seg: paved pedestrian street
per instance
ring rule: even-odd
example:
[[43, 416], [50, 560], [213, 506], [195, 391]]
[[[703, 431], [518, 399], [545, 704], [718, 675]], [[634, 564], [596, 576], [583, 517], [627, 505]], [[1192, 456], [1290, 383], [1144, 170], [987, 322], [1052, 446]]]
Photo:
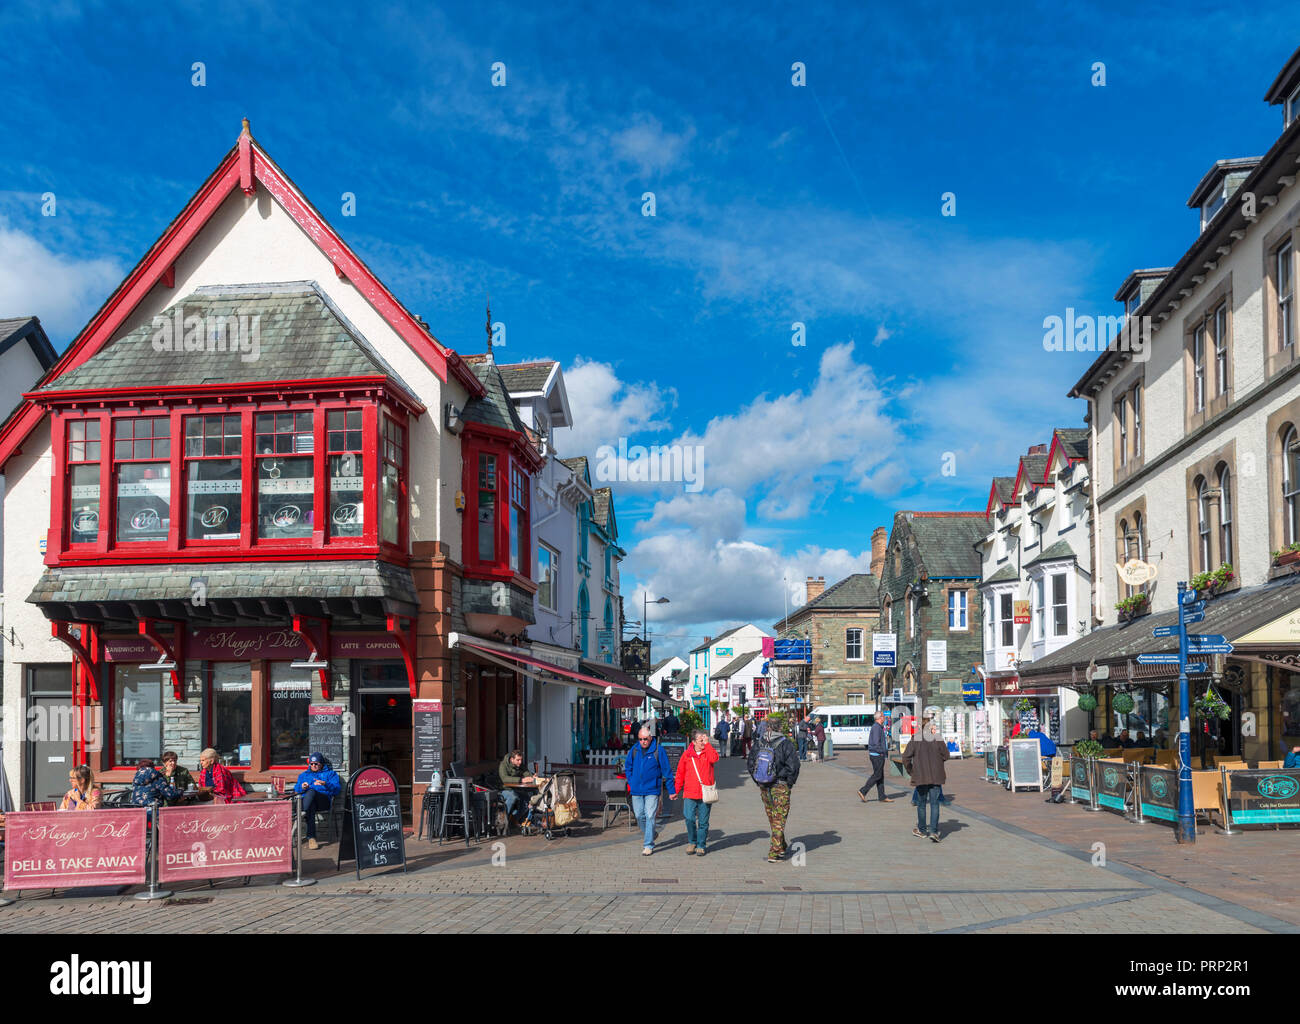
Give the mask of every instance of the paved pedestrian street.
[[[891, 777], [892, 804], [860, 803], [856, 791], [865, 773], [866, 755], [849, 750], [826, 764], [806, 764], [794, 792], [788, 831], [794, 857], [778, 864], [766, 863], [768, 837], [762, 805], [738, 758], [719, 761], [720, 802], [715, 805], [708, 857], [687, 856], [679, 802], [674, 803], [653, 857], [642, 857], [640, 836], [621, 820], [602, 834], [598, 815], [571, 838], [518, 837], [466, 846], [408, 839], [409, 872], [369, 873], [359, 881], [349, 865], [336, 872], [331, 844], [306, 863], [319, 884], [303, 889], [285, 889], [275, 879], [193, 886], [162, 902], [137, 901], [133, 890], [76, 894], [30, 893], [0, 912], [0, 932], [254, 932], [623, 932], [631, 919], [651, 932], [956, 933], [986, 932], [1213, 933], [1299, 930], [1300, 912], [1276, 897], [1296, 891], [1294, 871], [1285, 865], [1296, 837], [1274, 832], [1228, 837], [1205, 835], [1193, 848], [1178, 848], [1167, 827], [1130, 825], [1117, 816], [1046, 804], [1039, 793], [1009, 794], [982, 781], [982, 764], [974, 761], [951, 765], [940, 845], [911, 836], [915, 815], [909, 789]], [[1105, 843], [1106, 866], [1099, 865], [1095, 843]]]

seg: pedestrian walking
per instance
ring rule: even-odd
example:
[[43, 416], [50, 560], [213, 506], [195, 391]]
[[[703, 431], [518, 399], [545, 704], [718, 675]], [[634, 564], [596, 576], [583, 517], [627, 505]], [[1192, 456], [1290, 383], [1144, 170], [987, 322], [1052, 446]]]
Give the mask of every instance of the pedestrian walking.
[[744, 726], [743, 741], [743, 754], [747, 759], [753, 743], [755, 732], [755, 724], [750, 713], [746, 713], [743, 722]]
[[817, 747], [817, 754], [819, 763], [825, 761], [825, 730], [820, 718], [820, 716], [813, 716], [810, 732], [811, 738], [815, 740]]
[[730, 727], [726, 717], [720, 717], [719, 721], [715, 729], [715, 737], [719, 742], [720, 755], [726, 758], [729, 754], [729, 733]]
[[797, 723], [796, 727], [796, 731], [798, 751], [798, 757], [800, 761], [806, 761], [809, 736], [809, 726], [806, 718], [800, 718]]
[[625, 762], [625, 773], [631, 795], [633, 811], [643, 831], [644, 844], [643, 855], [648, 856], [654, 852], [655, 829], [661, 791], [665, 783], [669, 790], [669, 800], [676, 800], [677, 791], [667, 754], [643, 724], [639, 733], [637, 746], [630, 750]]
[[733, 713], [733, 718], [731, 724], [731, 730], [732, 754], [735, 756], [743, 756], [744, 749], [743, 747], [744, 725], [743, 719], [740, 716]]
[[714, 768], [719, 756], [703, 730], [695, 730], [688, 745], [679, 760], [675, 778], [677, 789], [683, 798], [683, 808], [686, 821], [687, 855], [705, 856], [711, 807], [718, 797]]
[[[942, 786], [947, 781], [944, 763], [950, 754], [932, 717], [926, 716], [923, 721], [920, 734], [914, 737], [903, 752], [903, 763], [917, 789], [917, 826], [911, 834], [919, 838], [929, 838], [936, 843], [940, 842], [939, 819]], [[929, 807], [929, 821], [927, 830], [926, 811]]]
[[888, 736], [878, 714], [874, 719], [868, 735], [867, 747], [873, 773], [859, 790], [860, 799], [865, 803], [872, 786], [876, 785], [879, 802], [892, 802], [892, 798], [887, 797], [884, 784], [888, 747]]
[[769, 863], [778, 861], [786, 854], [785, 827], [790, 808], [791, 791], [797, 780], [800, 768], [795, 746], [786, 733], [784, 723], [771, 723], [765, 731], [764, 739], [754, 745], [747, 761], [749, 774], [757, 786], [769, 823], [771, 835], [768, 856]]

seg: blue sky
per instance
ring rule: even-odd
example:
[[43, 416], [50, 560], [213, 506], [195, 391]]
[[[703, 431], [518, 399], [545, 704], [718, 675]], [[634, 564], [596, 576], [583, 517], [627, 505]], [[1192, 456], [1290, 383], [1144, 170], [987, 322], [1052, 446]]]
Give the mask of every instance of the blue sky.
[[[440, 340], [466, 353], [482, 350], [484, 292], [508, 334], [501, 360], [561, 359], [578, 419], [563, 454], [592, 454], [604, 443], [701, 445], [704, 486], [618, 484], [628, 618], [639, 618], [641, 587], [671, 599], [652, 613], [652, 629], [682, 652], [733, 622], [771, 623], [808, 574], [834, 579], [867, 568], [870, 532], [902, 508], [983, 508], [991, 475], [1013, 473], [1017, 456], [1056, 426], [1082, 425], [1083, 406], [1064, 397], [1088, 356], [1042, 350], [1043, 318], [1065, 312], [1118, 313], [1112, 294], [1131, 268], [1174, 264], [1198, 229], [1185, 198], [1214, 159], [1262, 154], [1281, 131], [1281, 115], [1260, 98], [1300, 40], [1300, 11], [1237, 12], [1200, 4], [1090, 5], [819, 4], [455, 5], [178, 4], [15, 3], [0, 10], [9, 66], [0, 157], [0, 314], [37, 313], [62, 349], [232, 145], [245, 115], [259, 141], [408, 306], [425, 317]], [[355, 192], [357, 216], [340, 216], [341, 193]], [[39, 215], [44, 192], [56, 193], [57, 217]], [[956, 194], [956, 217], [941, 217], [942, 193]], [[791, 85], [793, 62], [806, 64], [806, 87]], [[491, 86], [493, 62], [506, 64], [506, 86]], [[1092, 86], [1094, 61], [1106, 63], [1106, 86]], [[193, 62], [205, 63], [206, 86], [191, 85]], [[642, 216], [642, 193], [655, 193], [656, 216]], [[806, 324], [806, 345], [791, 344], [793, 322]], [[940, 475], [946, 451], [953, 453], [956, 475]]]

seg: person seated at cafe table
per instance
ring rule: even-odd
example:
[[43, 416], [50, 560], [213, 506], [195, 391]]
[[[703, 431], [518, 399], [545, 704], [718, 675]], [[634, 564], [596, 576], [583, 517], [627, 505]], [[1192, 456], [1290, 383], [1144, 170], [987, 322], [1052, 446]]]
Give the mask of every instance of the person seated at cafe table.
[[312, 752], [309, 756], [309, 768], [299, 775], [295, 784], [295, 792], [301, 794], [303, 813], [305, 817], [305, 834], [308, 848], [312, 850], [320, 849], [316, 834], [315, 814], [329, 811], [333, 798], [342, 790], [339, 777], [320, 752]]
[[536, 783], [536, 778], [523, 766], [523, 753], [515, 748], [500, 763], [498, 771], [502, 784], [502, 798], [508, 819], [519, 820], [518, 808], [521, 802], [520, 792], [515, 787], [532, 785]]
[[1300, 769], [1300, 745], [1296, 745], [1286, 754], [1283, 765], [1284, 770], [1296, 769]]
[[195, 786], [193, 778], [188, 770], [184, 767], [179, 765], [179, 757], [175, 751], [165, 751], [162, 756], [162, 772], [169, 782], [173, 785], [183, 794]]
[[137, 770], [131, 784], [129, 801], [134, 806], [147, 808], [154, 803], [165, 805], [172, 803], [180, 796], [180, 791], [166, 779], [162, 772], [157, 769], [152, 758], [145, 758], [137, 761]]
[[69, 775], [70, 789], [65, 795], [60, 806], [60, 810], [70, 811], [99, 809], [101, 805], [101, 790], [95, 786], [93, 773], [88, 765], [82, 765], [70, 770]]
[[1130, 749], [1136, 746], [1135, 742], [1131, 739], [1128, 730], [1126, 729], [1121, 731], [1116, 744], [1123, 749]]
[[203, 789], [210, 791], [214, 798], [226, 802], [245, 796], [247, 792], [240, 782], [227, 767], [219, 763], [217, 750], [209, 747], [204, 749], [200, 754], [198, 785]]

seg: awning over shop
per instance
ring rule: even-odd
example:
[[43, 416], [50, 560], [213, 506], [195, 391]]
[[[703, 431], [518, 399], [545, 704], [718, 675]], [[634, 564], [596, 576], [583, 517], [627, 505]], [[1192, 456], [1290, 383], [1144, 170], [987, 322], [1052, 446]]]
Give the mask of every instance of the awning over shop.
[[[1135, 659], [1142, 653], [1177, 653], [1177, 637], [1153, 637], [1153, 629], [1178, 625], [1177, 609], [1143, 616], [1120, 625], [1098, 629], [1046, 657], [1020, 668], [1022, 687], [1065, 685], [1081, 688], [1091, 686], [1084, 673], [1089, 664], [1113, 666], [1109, 680], [1097, 680], [1096, 685], [1162, 685], [1177, 678], [1177, 665], [1140, 665]], [[1203, 620], [1188, 628], [1191, 633], [1223, 635], [1236, 649], [1229, 658], [1266, 661], [1278, 660], [1300, 647], [1300, 577], [1293, 576], [1256, 587], [1231, 592], [1208, 600]]]
[[540, 682], [559, 682], [608, 695], [635, 696], [640, 703], [642, 694], [593, 675], [586, 674], [561, 667], [534, 657], [531, 653], [520, 648], [454, 632], [449, 635], [449, 646], [470, 651], [483, 659], [521, 673]]
[[690, 708], [690, 702], [683, 700], [676, 700], [645, 684], [619, 669], [607, 663], [593, 662], [585, 659], [580, 663], [585, 670], [627, 690], [636, 692], [639, 698], [636, 704], [630, 706], [635, 707], [640, 705], [645, 697], [679, 708]]

